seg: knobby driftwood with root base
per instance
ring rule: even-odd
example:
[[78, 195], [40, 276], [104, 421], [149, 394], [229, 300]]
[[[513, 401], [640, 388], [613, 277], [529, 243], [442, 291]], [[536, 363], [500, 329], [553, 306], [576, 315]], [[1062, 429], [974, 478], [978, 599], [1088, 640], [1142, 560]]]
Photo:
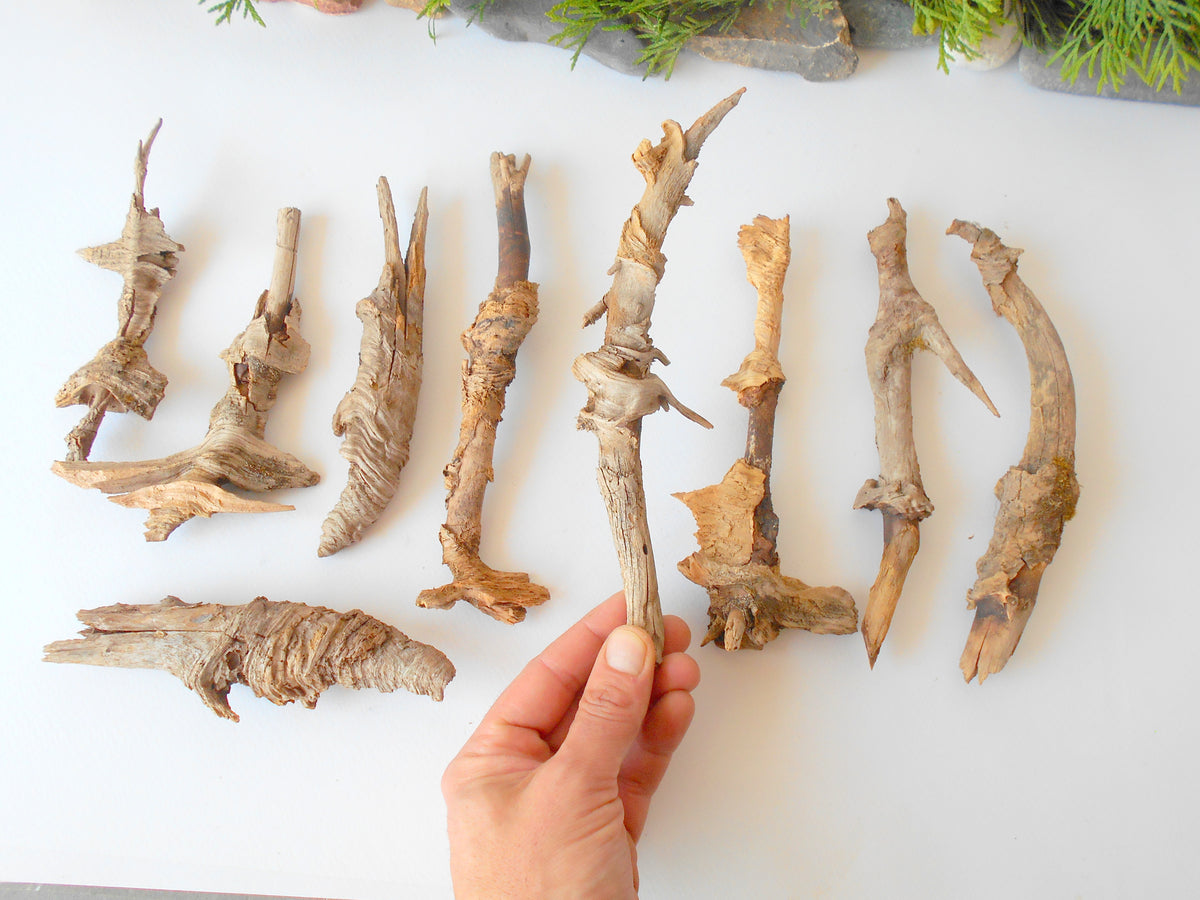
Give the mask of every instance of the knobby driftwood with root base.
[[299, 210], [288, 208], [279, 212], [276, 252], [270, 287], [259, 297], [251, 323], [221, 355], [228, 365], [231, 386], [211, 412], [209, 431], [200, 445], [164, 458], [137, 462], [56, 462], [52, 470], [75, 485], [100, 489], [119, 505], [149, 509], [145, 533], [147, 541], [164, 541], [178, 526], [196, 516], [208, 517], [221, 512], [265, 512], [289, 510], [295, 507], [245, 499], [221, 487], [226, 482], [251, 492], [311, 486], [320, 478], [295, 457], [267, 443], [263, 438], [268, 414], [275, 401], [277, 388], [284, 375], [302, 372], [309, 358], [309, 346], [299, 335], [300, 304], [292, 296], [300, 218]]
[[669, 362], [648, 336], [656, 289], [664, 273], [666, 258], [660, 250], [668, 227], [680, 206], [692, 204], [685, 192], [697, 166], [697, 157], [705, 140], [740, 99], [743, 89], [726, 98], [698, 119], [686, 132], [674, 120], [663, 122], [664, 137], [655, 146], [643, 139], [632, 160], [647, 182], [645, 190], [622, 229], [609, 291], [584, 317], [585, 327], [606, 316], [605, 338], [600, 349], [577, 357], [571, 370], [588, 389], [588, 401], [578, 418], [578, 428], [596, 433], [599, 444], [598, 483], [606, 506], [626, 593], [628, 622], [649, 632], [661, 660], [664, 635], [655, 564], [647, 519], [640, 453], [642, 417], [673, 406], [694, 422], [711, 427], [702, 417], [680, 404], [660, 378], [649, 371], [653, 361]]
[[524, 201], [524, 186], [530, 162], [527, 154], [519, 166], [513, 156], [492, 153], [491, 172], [495, 194], [499, 237], [498, 272], [493, 291], [481, 305], [473, 325], [461, 337], [469, 358], [463, 364], [463, 415], [458, 446], [444, 472], [447, 489], [447, 518], [439, 533], [444, 561], [454, 577], [450, 584], [420, 592], [416, 604], [429, 608], [448, 608], [462, 599], [502, 622], [515, 623], [524, 619], [527, 607], [544, 603], [550, 595], [546, 588], [531, 582], [527, 574], [494, 570], [480, 560], [482, 505], [487, 484], [494, 479], [493, 458], [497, 427], [502, 418], [506, 389], [515, 376], [516, 354], [538, 316], [537, 285], [528, 281], [530, 249]]
[[78, 612], [77, 616], [87, 627], [81, 639], [54, 642], [45, 647], [45, 661], [131, 668], [159, 669], [175, 675], [220, 717], [238, 720], [227, 699], [232, 683], [248, 685], [255, 694], [281, 706], [298, 701], [311, 710], [323, 691], [335, 684], [357, 689], [374, 688], [386, 693], [402, 688], [441, 701], [444, 688], [456, 673], [452, 664], [438, 649], [412, 640], [398, 630], [356, 609], [346, 613], [298, 603], [269, 601], [262, 596], [245, 605], [187, 604], [170, 595], [158, 604], [140, 605], [121, 604]]
[[776, 407], [785, 378], [778, 359], [783, 303], [783, 284], [790, 258], [789, 220], [757, 216], [753, 224], [741, 227], [738, 242], [746, 262], [748, 279], [758, 292], [754, 348], [744, 359], [738, 372], [721, 382], [737, 393], [739, 402], [749, 410], [746, 451], [717, 485], [674, 495], [688, 506], [697, 522], [697, 539], [701, 549], [677, 564], [685, 577], [708, 590], [710, 625], [703, 643], [713, 642], [727, 650], [761, 649], [784, 628], [801, 628], [819, 633], [850, 634], [857, 630], [857, 611], [850, 593], [839, 587], [812, 587], [795, 578], [781, 575], [777, 544], [779, 520], [772, 507], [770, 477]]
[[1007, 247], [993, 231], [957, 219], [947, 231], [972, 243], [972, 258], [979, 269], [995, 312], [1009, 321], [1016, 330], [1027, 354], [1031, 384], [1031, 417], [1026, 445], [1020, 462], [1003, 474], [994, 491], [1000, 502], [992, 538], [983, 557], [977, 563], [978, 580], [968, 594], [968, 603], [976, 613], [959, 665], [967, 682], [977, 675], [980, 683], [1003, 668], [1015, 650], [1036, 602], [1041, 580], [1060, 544], [1065, 521], [1073, 516], [1080, 491], [1075, 472], [1076, 405], [1073, 380], [1063, 344], [1045, 309], [1016, 273], [1021, 250]]
[[878, 575], [870, 591], [861, 629], [872, 668], [890, 625], [908, 571], [919, 547], [919, 522], [930, 515], [934, 508], [923, 488], [914, 442], [911, 397], [911, 366], [914, 353], [927, 349], [937, 355], [956, 378], [969, 388], [994, 415], [999, 415], [985, 391], [956, 350], [931, 305], [922, 298], [912, 283], [907, 262], [905, 212], [897, 200], [890, 198], [888, 219], [869, 233], [869, 245], [878, 265], [880, 297], [876, 321], [870, 328], [865, 354], [869, 381], [874, 396], [876, 443], [880, 461], [880, 477], [867, 480], [857, 495], [853, 508], [878, 509], [883, 515], [884, 548]]
[[146, 210], [144, 192], [150, 150], [163, 122], [160, 118], [144, 143], [140, 141], [135, 159], [135, 187], [120, 240], [78, 251], [86, 260], [123, 276], [124, 284], [118, 307], [118, 329], [116, 337], [99, 350], [94, 358], [70, 377], [55, 397], [56, 406], [86, 405], [85, 416], [66, 438], [68, 461], [87, 460], [98, 430], [107, 412], [134, 412], [149, 421], [166, 391], [167, 378], [150, 365], [144, 344], [153, 328], [158, 300], [166, 283], [175, 276], [179, 255], [185, 248], [167, 235], [157, 209]]
[[333, 420], [333, 433], [344, 437], [340, 453], [350, 464], [347, 482], [339, 500], [324, 521], [317, 555], [326, 557], [361, 539], [363, 532], [375, 523], [395, 494], [401, 472], [408, 459], [422, 376], [422, 336], [425, 281], [425, 241], [428, 217], [426, 189], [421, 191], [410, 235], [407, 259], [401, 254], [394, 204], [387, 179], [379, 178], [378, 197], [385, 238], [385, 261], [379, 283], [371, 295], [357, 303], [356, 314], [364, 325], [355, 384], [338, 405]]

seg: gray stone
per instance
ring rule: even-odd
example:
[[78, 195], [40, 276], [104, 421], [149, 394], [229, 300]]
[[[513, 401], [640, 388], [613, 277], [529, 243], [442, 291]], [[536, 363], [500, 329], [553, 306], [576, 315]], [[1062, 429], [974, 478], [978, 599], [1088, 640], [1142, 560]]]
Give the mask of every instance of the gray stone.
[[1132, 72], [1117, 92], [1108, 84], [1097, 94], [1098, 77], [1088, 77], [1085, 69], [1073, 83], [1065, 82], [1061, 75], [1061, 63], [1047, 64], [1051, 55], [1026, 46], [1021, 51], [1019, 58], [1019, 67], [1021, 74], [1028, 83], [1040, 88], [1053, 91], [1126, 100], [1134, 100], [1193, 106], [1200, 106], [1200, 73], [1193, 71], [1181, 84], [1181, 93], [1176, 93], [1170, 81], [1159, 91]]
[[858, 48], [895, 50], [929, 46], [938, 42], [937, 35], [913, 35], [914, 11], [904, 0], [841, 0], [841, 8], [849, 24], [851, 43]]
[[811, 81], [827, 81], [845, 78], [854, 72], [859, 58], [851, 45], [848, 23], [838, 8], [826, 14], [787, 17], [786, 4], [780, 3], [769, 9], [764, 3], [749, 7], [739, 15], [734, 25], [724, 32], [715, 29], [691, 39], [686, 45], [689, 50], [710, 59], [770, 70], [794, 72]]

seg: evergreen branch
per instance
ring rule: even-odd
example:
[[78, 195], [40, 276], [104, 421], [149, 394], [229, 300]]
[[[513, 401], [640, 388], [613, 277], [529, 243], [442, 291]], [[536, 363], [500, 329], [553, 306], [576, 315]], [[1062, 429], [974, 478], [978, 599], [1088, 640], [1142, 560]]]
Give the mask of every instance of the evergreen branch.
[[[428, 0], [418, 14], [418, 18], [428, 18], [427, 30], [429, 37], [435, 41], [437, 37], [436, 33], [435, 18], [450, 9], [450, 0]], [[496, 0], [480, 0], [473, 5], [471, 14], [467, 21], [468, 26], [477, 20], [482, 20], [485, 9], [493, 4]]]
[[945, 72], [949, 72], [949, 63], [958, 56], [965, 60], [979, 58], [978, 48], [984, 38], [993, 36], [992, 25], [1003, 18], [1004, 0], [908, 0], [914, 11], [913, 33], [924, 35], [937, 33], [939, 38], [939, 53], [938, 68]]
[[[240, 10], [244, 19], [249, 18], [261, 26], [266, 28], [266, 24], [255, 7], [254, 0], [220, 0], [208, 8], [208, 12], [217, 14], [214, 24], [219, 25], [227, 22], [231, 23], [233, 14]], [[197, 0], [200, 5], [210, 2], [210, 0]]]

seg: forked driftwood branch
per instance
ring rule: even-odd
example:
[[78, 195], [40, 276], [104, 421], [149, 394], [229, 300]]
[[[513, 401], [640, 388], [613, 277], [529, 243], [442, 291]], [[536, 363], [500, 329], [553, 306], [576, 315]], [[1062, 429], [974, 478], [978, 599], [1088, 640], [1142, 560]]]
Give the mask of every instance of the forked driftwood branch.
[[164, 458], [135, 462], [56, 462], [52, 470], [71, 483], [113, 494], [110, 500], [125, 506], [149, 509], [145, 535], [148, 541], [163, 541], [180, 525], [194, 517], [223, 512], [267, 512], [294, 509], [287, 505], [248, 500], [220, 487], [227, 482], [245, 490], [260, 491], [312, 486], [320, 477], [293, 456], [270, 445], [263, 439], [267, 418], [283, 375], [302, 372], [308, 361], [309, 347], [299, 334], [300, 303], [292, 297], [300, 217], [299, 209], [284, 209], [279, 212], [276, 252], [270, 287], [259, 297], [251, 323], [221, 355], [229, 369], [230, 387], [211, 412], [209, 431], [200, 445]]
[[422, 607], [447, 608], [462, 599], [502, 622], [515, 623], [524, 619], [527, 607], [543, 603], [550, 597], [546, 588], [531, 582], [528, 574], [494, 570], [480, 560], [482, 505], [487, 484], [493, 480], [493, 457], [497, 426], [503, 413], [506, 389], [515, 376], [516, 354], [538, 316], [537, 285], [528, 281], [530, 249], [524, 201], [524, 186], [530, 162], [527, 154], [519, 166], [514, 156], [492, 153], [491, 172], [495, 194], [499, 239], [498, 273], [493, 291], [481, 305], [473, 325], [461, 337], [469, 358], [463, 364], [463, 415], [458, 446], [444, 472], [447, 489], [447, 518], [439, 533], [445, 563], [452, 571], [453, 581], [439, 588], [422, 591], [416, 601]]
[[168, 379], [150, 365], [144, 345], [153, 327], [157, 303], [165, 284], [175, 276], [179, 253], [185, 248], [167, 235], [157, 209], [147, 210], [143, 199], [149, 154], [163, 120], [159, 119], [144, 142], [139, 142], [134, 166], [135, 187], [120, 240], [79, 251], [87, 261], [120, 274], [125, 282], [118, 306], [118, 335], [98, 351], [94, 358], [70, 377], [55, 397], [56, 407], [83, 405], [89, 408], [77, 426], [67, 435], [67, 461], [87, 460], [99, 427], [106, 413], [133, 411], [145, 419], [151, 419], [164, 394]]
[[628, 622], [650, 633], [661, 660], [664, 635], [655, 564], [647, 519], [640, 453], [641, 421], [645, 415], [673, 406], [694, 422], [711, 427], [702, 417], [680, 404], [660, 378], [649, 371], [653, 361], [669, 362], [648, 335], [657, 286], [664, 273], [666, 258], [661, 251], [667, 228], [680, 206], [692, 204], [685, 192], [694, 172], [702, 144], [742, 96], [742, 88], [701, 116], [686, 132], [672, 119], [663, 123], [664, 136], [655, 146], [643, 139], [632, 160], [645, 179], [646, 189], [622, 229], [609, 291], [584, 317], [585, 327], [606, 316], [605, 338], [600, 349], [577, 358], [571, 371], [588, 389], [588, 401], [578, 418], [578, 428], [596, 433], [599, 443], [598, 483], [607, 509], [626, 594]]
[[1061, 338], [1043, 307], [1017, 274], [1017, 261], [1022, 250], [1006, 247], [993, 231], [957, 219], [947, 231], [972, 243], [972, 258], [979, 269], [996, 313], [1009, 321], [1017, 331], [1027, 354], [1031, 384], [1031, 419], [1026, 445], [1020, 462], [1001, 477], [994, 491], [1000, 502], [990, 546], [977, 564], [978, 579], [968, 594], [968, 603], [976, 615], [959, 665], [967, 682], [977, 675], [980, 683], [1003, 668], [1016, 648], [1036, 601], [1042, 577], [1059, 547], [1065, 521], [1073, 516], [1080, 491], [1075, 472], [1076, 407], [1073, 379]]
[[919, 547], [919, 522], [930, 515], [934, 508], [923, 488], [914, 442], [911, 397], [911, 362], [917, 350], [929, 350], [940, 358], [953, 375], [974, 393], [994, 415], [999, 415], [984, 389], [958, 353], [933, 309], [914, 288], [908, 269], [906, 243], [906, 214], [898, 201], [890, 197], [888, 219], [869, 233], [868, 240], [878, 266], [880, 295], [877, 318], [870, 330], [865, 352], [869, 380], [874, 397], [876, 442], [880, 460], [880, 477], [867, 480], [857, 496], [853, 507], [879, 510], [883, 515], [884, 551], [862, 620], [862, 633], [872, 668], [889, 628], [906, 576]]
[[347, 613], [297, 603], [273, 602], [261, 597], [245, 605], [188, 604], [169, 596], [156, 605], [121, 604], [78, 612], [78, 617], [87, 627], [81, 639], [53, 642], [45, 647], [45, 661], [129, 668], [159, 669], [175, 675], [220, 717], [238, 720], [227, 699], [232, 683], [248, 685], [255, 694], [281, 706], [296, 701], [312, 709], [323, 691], [335, 684], [357, 689], [374, 688], [386, 693], [401, 688], [441, 701], [444, 687], [456, 674], [453, 665], [438, 649], [412, 640], [395, 628], [356, 609]]
[[359, 540], [365, 530], [374, 524], [396, 492], [400, 474], [408, 459], [422, 375], [422, 337], [425, 279], [424, 249], [428, 215], [426, 189], [421, 191], [410, 235], [407, 257], [402, 256], [392, 195], [386, 177], [378, 179], [378, 197], [385, 238], [385, 261], [379, 283], [371, 295], [357, 303], [356, 312], [363, 325], [356, 382], [339, 404], [333, 418], [333, 433], [345, 437], [340, 452], [350, 463], [347, 483], [339, 500], [323, 522], [318, 556], [328, 556]]
[[746, 262], [748, 279], [758, 292], [754, 349], [744, 358], [739, 371], [722, 382], [737, 393], [739, 402], [749, 410], [746, 450], [718, 485], [674, 495], [688, 506], [697, 521], [697, 537], [701, 550], [678, 563], [679, 571], [709, 592], [709, 627], [703, 643], [713, 642], [727, 650], [761, 649], [784, 628], [801, 628], [820, 633], [850, 634], [857, 629], [857, 612], [851, 594], [839, 587], [812, 587], [795, 578], [781, 575], [777, 544], [779, 520], [772, 507], [770, 477], [776, 407], [785, 378], [778, 359], [783, 301], [782, 288], [790, 258], [789, 220], [757, 216], [753, 224], [741, 226], [738, 242]]

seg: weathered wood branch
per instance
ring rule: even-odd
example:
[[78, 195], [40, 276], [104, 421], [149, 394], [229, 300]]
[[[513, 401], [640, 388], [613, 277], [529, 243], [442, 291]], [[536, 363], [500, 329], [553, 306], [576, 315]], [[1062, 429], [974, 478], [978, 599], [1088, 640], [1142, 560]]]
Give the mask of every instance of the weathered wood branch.
[[588, 389], [588, 401], [578, 417], [578, 428], [594, 432], [599, 440], [598, 482], [607, 509], [626, 594], [628, 622], [649, 631], [661, 659], [664, 634], [655, 565], [646, 512], [640, 453], [641, 418], [660, 409], [676, 408], [694, 422], [711, 427], [702, 417], [680, 404], [660, 378], [649, 371], [654, 359], [666, 363], [666, 357], [654, 346], [648, 332], [658, 283], [664, 275], [666, 258], [660, 250], [668, 227], [680, 206], [692, 204], [685, 192], [696, 168], [701, 145], [742, 96], [743, 88], [716, 105], [684, 132], [676, 121], [663, 122], [664, 137], [655, 146], [643, 139], [632, 158], [647, 186], [622, 230], [615, 261], [609, 272], [613, 277], [612, 285], [601, 301], [585, 314], [585, 326], [606, 317], [605, 337], [601, 349], [577, 357], [571, 370]]
[[750, 411], [745, 456], [731, 467], [720, 484], [695, 491], [673, 494], [688, 506], [697, 522], [697, 538], [701, 549], [677, 564], [684, 576], [705, 588], [710, 596], [709, 627], [703, 643], [713, 642], [727, 650], [761, 649], [784, 628], [801, 628], [819, 633], [849, 634], [857, 630], [857, 612], [851, 595], [840, 587], [811, 587], [802, 581], [781, 574], [777, 546], [779, 520], [771, 505], [770, 478], [776, 405], [785, 379], [778, 357], [783, 301], [782, 286], [790, 259], [789, 220], [761, 216], [739, 230], [739, 245], [746, 260], [748, 279], [757, 291], [754, 349], [744, 358], [739, 371], [722, 382], [737, 393], [739, 402]]
[[977, 564], [978, 579], [968, 594], [968, 605], [975, 609], [975, 618], [959, 665], [967, 682], [977, 675], [980, 683], [1003, 668], [1015, 650], [1036, 602], [1042, 577], [1058, 550], [1065, 521], [1073, 517], [1080, 492], [1075, 473], [1076, 408], [1073, 379], [1063, 344], [1047, 312], [1016, 272], [1021, 250], [1007, 247], [993, 231], [957, 219], [947, 231], [972, 243], [972, 258], [979, 269], [995, 312], [1012, 323], [1027, 353], [1031, 384], [1031, 417], [1026, 445], [1020, 462], [1001, 477], [994, 490], [1000, 502], [990, 546]]
[[320, 477], [293, 456], [268, 444], [263, 437], [269, 411], [274, 404], [278, 386], [284, 375], [302, 372], [308, 363], [309, 347], [299, 334], [300, 303], [292, 296], [300, 217], [299, 209], [282, 209], [279, 214], [275, 261], [269, 289], [260, 296], [250, 324], [221, 355], [229, 367], [230, 387], [211, 412], [208, 432], [200, 445], [164, 458], [134, 462], [55, 462], [52, 471], [74, 484], [120, 495], [109, 498], [122, 505], [150, 510], [145, 531], [147, 541], [164, 541], [178, 526], [194, 517], [223, 512], [258, 512], [290, 510], [291, 506], [246, 500], [220, 486], [227, 482], [250, 492], [312, 486]]
[[280, 706], [297, 701], [312, 709], [323, 691], [335, 684], [357, 689], [374, 688], [386, 693], [402, 688], [441, 701], [444, 688], [456, 673], [452, 664], [438, 649], [410, 639], [397, 629], [356, 609], [347, 613], [290, 602], [273, 602], [261, 597], [245, 605], [187, 604], [170, 595], [158, 604], [138, 605], [121, 604], [78, 612], [77, 616], [87, 627], [82, 638], [47, 644], [45, 661], [129, 668], [159, 669], [175, 675], [221, 718], [239, 720], [227, 701], [231, 684], [245, 684], [256, 694]]
[[862, 633], [872, 668], [889, 627], [907, 575], [919, 547], [919, 522], [930, 515], [934, 508], [923, 488], [914, 442], [911, 397], [911, 359], [918, 350], [929, 350], [939, 357], [952, 374], [979, 398], [994, 415], [999, 415], [980, 383], [962, 359], [931, 306], [919, 295], [909, 275], [906, 245], [906, 214], [898, 201], [890, 197], [888, 219], [867, 235], [878, 268], [880, 295], [877, 317], [871, 328], [865, 350], [869, 382], [874, 396], [876, 443], [880, 460], [880, 477], [867, 480], [857, 496], [853, 507], [879, 510], [883, 514], [884, 548], [878, 575], [870, 591], [867, 608], [862, 619]]
[[355, 384], [339, 404], [333, 418], [333, 433], [344, 437], [341, 454], [350, 464], [347, 482], [339, 500], [324, 521], [318, 555], [325, 557], [359, 540], [365, 530], [375, 523], [397, 490], [400, 474], [408, 459], [422, 376], [422, 334], [425, 279], [425, 241], [428, 217], [426, 189], [421, 191], [410, 235], [407, 259], [401, 254], [394, 204], [387, 180], [381, 176], [378, 183], [379, 208], [385, 235], [385, 261], [379, 282], [372, 294], [358, 303], [355, 312], [364, 325]]
[[538, 317], [537, 284], [528, 281], [530, 249], [524, 201], [524, 186], [530, 162], [527, 154], [518, 166], [514, 156], [492, 153], [491, 172], [495, 195], [499, 236], [498, 273], [493, 291], [481, 305], [473, 325], [461, 337], [469, 358], [463, 364], [463, 415], [458, 446], [444, 472], [447, 489], [447, 518], [439, 533], [444, 561], [454, 577], [450, 584], [420, 592], [416, 604], [429, 608], [447, 608], [462, 599], [502, 622], [515, 623], [525, 618], [526, 608], [543, 603], [550, 597], [546, 588], [531, 582], [528, 574], [494, 570], [480, 560], [482, 506], [487, 484], [493, 480], [493, 458], [497, 426], [501, 420], [507, 388], [515, 376], [517, 351]]
[[87, 261], [120, 274], [125, 282], [118, 305], [118, 328], [116, 337], [99, 350], [93, 359], [74, 373], [56, 394], [56, 407], [83, 405], [89, 408], [80, 422], [67, 436], [67, 461], [87, 460], [105, 413], [133, 411], [149, 421], [165, 392], [167, 378], [150, 365], [144, 344], [153, 327], [158, 300], [165, 285], [174, 277], [183, 246], [167, 236], [157, 208], [147, 210], [143, 199], [150, 151], [163, 121], [159, 119], [144, 142], [139, 142], [134, 166], [135, 187], [120, 240], [78, 251]]

